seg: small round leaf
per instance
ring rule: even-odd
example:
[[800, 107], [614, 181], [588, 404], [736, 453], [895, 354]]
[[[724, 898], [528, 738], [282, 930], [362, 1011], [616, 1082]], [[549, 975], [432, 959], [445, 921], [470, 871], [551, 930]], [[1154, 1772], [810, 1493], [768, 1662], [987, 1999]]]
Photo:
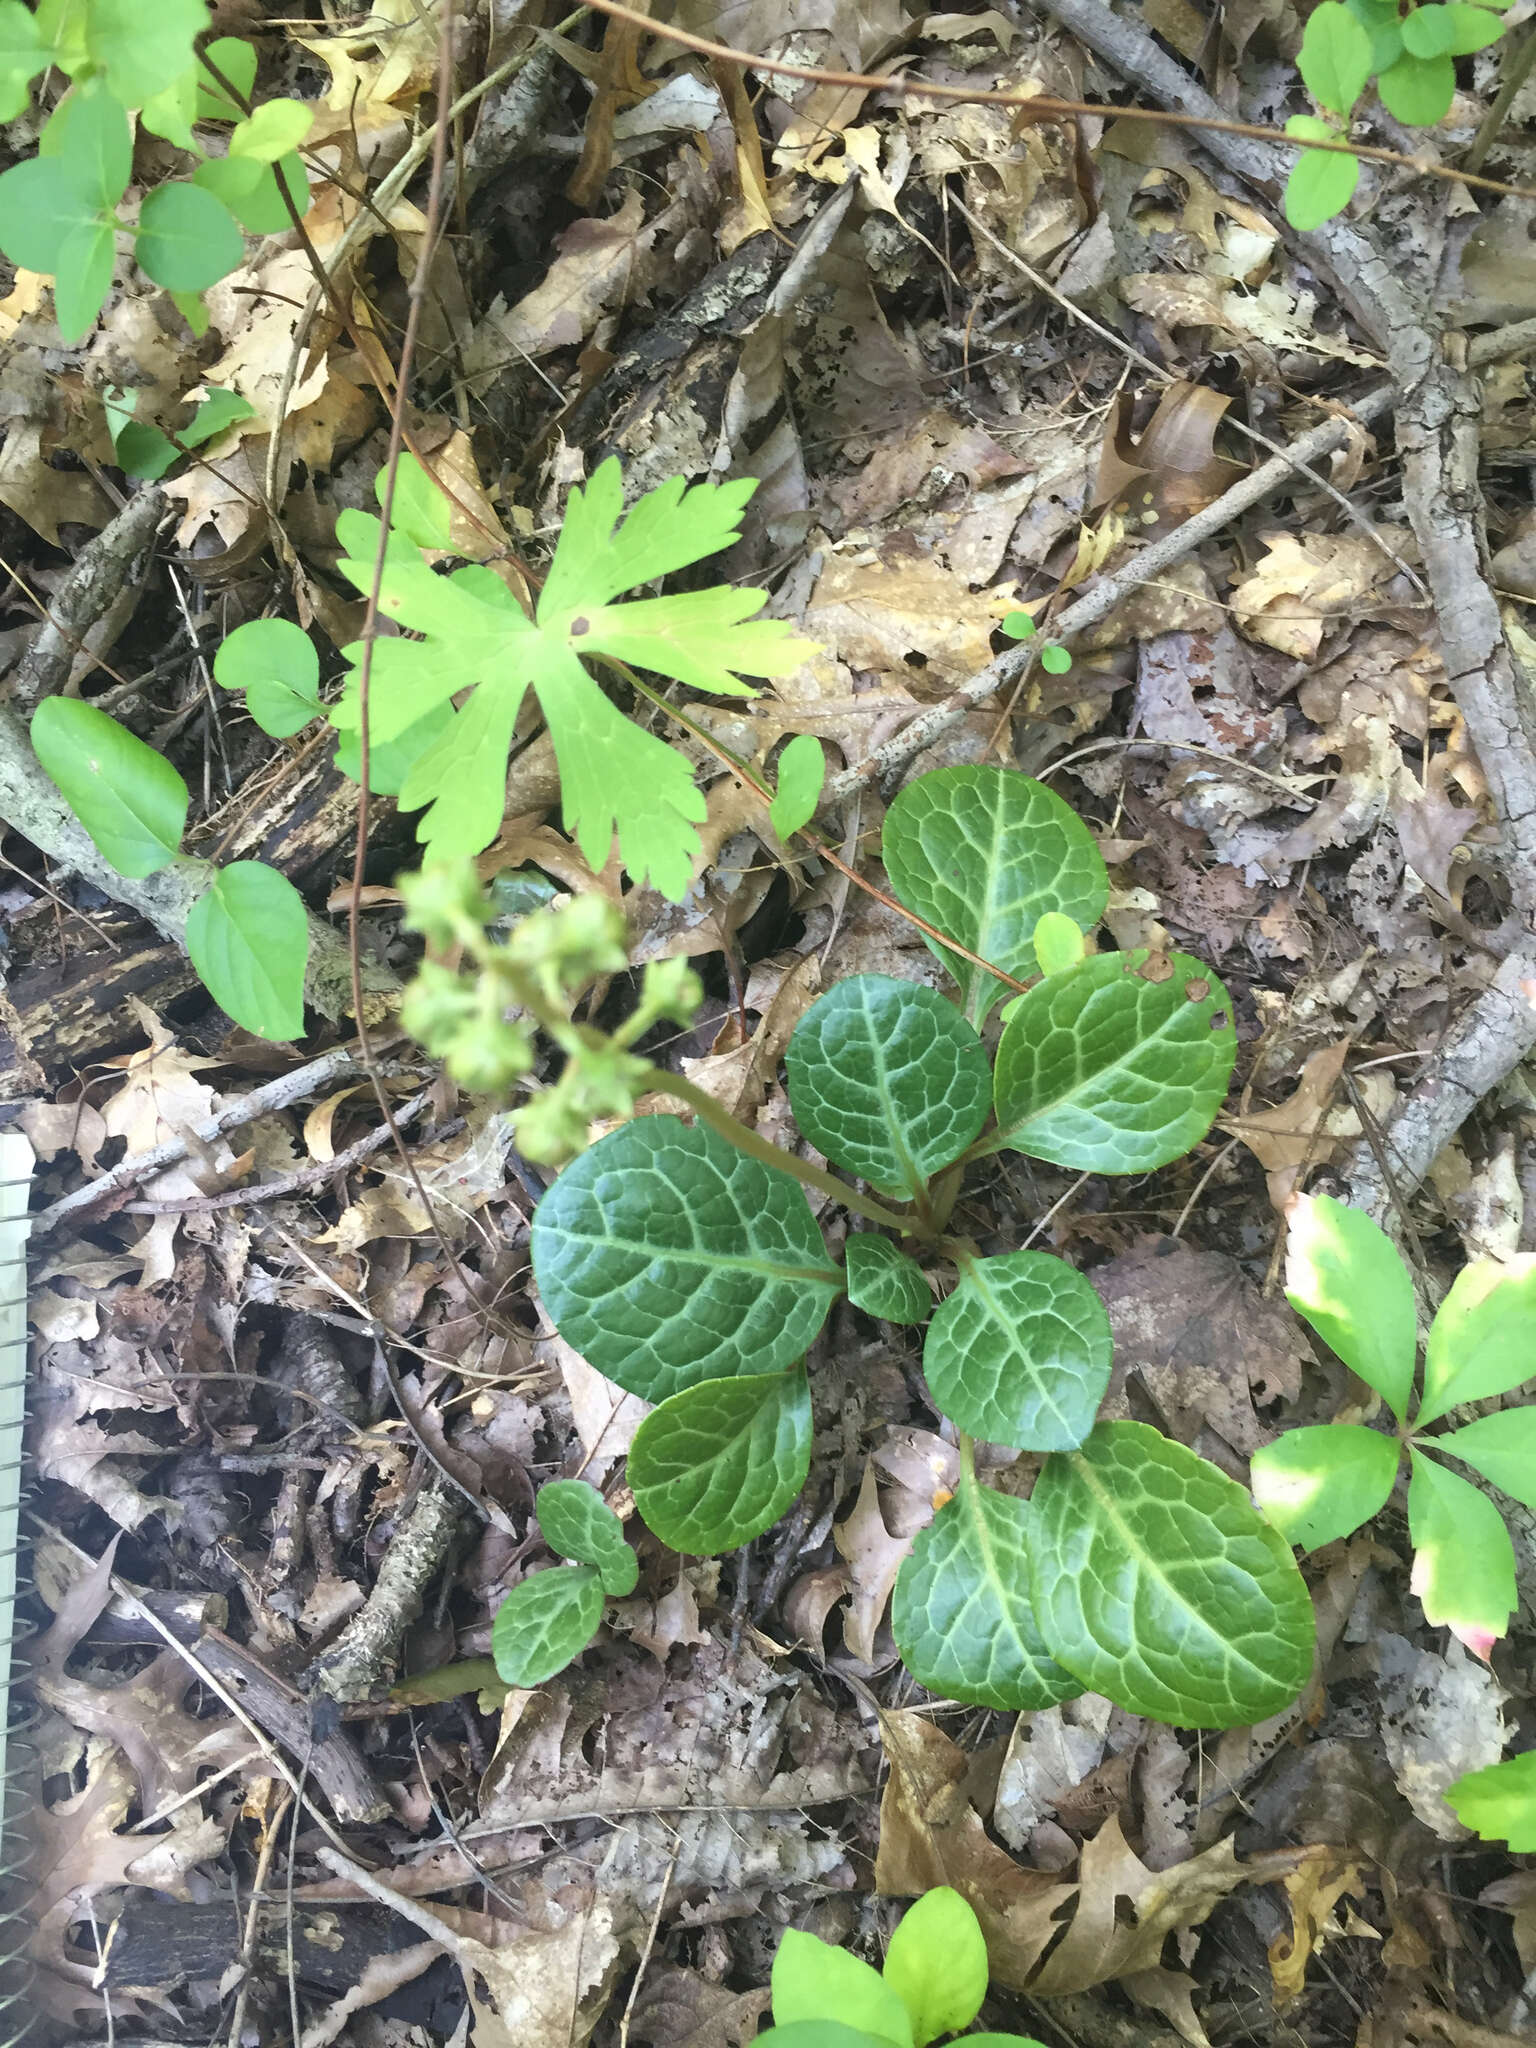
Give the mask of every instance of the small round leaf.
[[922, 1268], [887, 1239], [873, 1232], [851, 1232], [845, 1243], [845, 1265], [849, 1302], [867, 1314], [899, 1324], [916, 1325], [926, 1321], [934, 1302]]
[[190, 798], [183, 778], [166, 759], [107, 714], [74, 698], [48, 697], [37, 707], [31, 722], [31, 739], [40, 763], [104, 858], [122, 875], [139, 880], [158, 871], [178, 854]]
[[234, 1021], [259, 1036], [276, 1041], [295, 1039], [304, 1033], [303, 992], [309, 942], [308, 920], [302, 898], [285, 876], [261, 861], [237, 861], [220, 869], [211, 888], [192, 907], [187, 919], [186, 940], [189, 957], [212, 997]]
[[673, 1550], [700, 1555], [737, 1548], [774, 1524], [799, 1494], [808, 1474], [812, 1436], [812, 1408], [805, 1374], [799, 1370], [781, 1374], [757, 1374], [693, 1385], [663, 1402], [641, 1423], [629, 1452], [627, 1474], [639, 1511], [649, 1528]]
[[587, 1646], [601, 1623], [604, 1603], [603, 1586], [598, 1572], [587, 1565], [557, 1567], [525, 1579], [506, 1596], [496, 1611], [492, 1624], [492, 1651], [498, 1674], [506, 1684], [522, 1688], [537, 1687], [562, 1670]]
[[146, 196], [140, 211], [136, 256], [139, 266], [152, 281], [171, 291], [194, 292], [204, 290], [239, 267], [244, 255], [244, 238], [228, 210], [212, 193], [188, 182], [165, 183]]
[[295, 623], [275, 618], [252, 620], [229, 633], [214, 658], [214, 677], [223, 689], [244, 689], [249, 713], [261, 730], [274, 737], [287, 737], [301, 730], [319, 714], [319, 659], [311, 639]]
[[1392, 1491], [1400, 1456], [1397, 1440], [1360, 1425], [1324, 1425], [1288, 1430], [1274, 1442], [1256, 1450], [1251, 1461], [1251, 1488], [1259, 1507], [1286, 1540], [1308, 1551], [1351, 1534], [1382, 1510]]
[[1024, 1250], [999, 1256], [963, 1260], [957, 1287], [935, 1311], [924, 1343], [923, 1370], [937, 1407], [969, 1435], [1021, 1450], [1046, 1451], [1076, 1448], [1088, 1436], [1109, 1382], [1114, 1347], [1107, 1310], [1087, 1279], [1061, 1259], [1043, 1252]]
[[536, 1513], [540, 1528], [550, 1548], [563, 1557], [597, 1568], [605, 1595], [621, 1599], [633, 1592], [638, 1581], [638, 1563], [625, 1538], [621, 1521], [594, 1487], [576, 1480], [560, 1480], [542, 1486], [536, 1499]]

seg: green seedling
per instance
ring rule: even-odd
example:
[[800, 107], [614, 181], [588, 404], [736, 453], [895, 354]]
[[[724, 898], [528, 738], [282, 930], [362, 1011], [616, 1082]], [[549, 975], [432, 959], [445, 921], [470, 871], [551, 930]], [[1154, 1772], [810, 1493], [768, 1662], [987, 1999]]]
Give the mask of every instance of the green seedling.
[[[1028, 612], [1016, 609], [1001, 620], [998, 630], [1015, 641], [1026, 642], [1036, 639], [1038, 631], [1034, 620]], [[1042, 641], [1039, 651], [1040, 666], [1049, 674], [1065, 674], [1072, 666], [1072, 654], [1063, 644], [1050, 641]]]
[[1536, 1405], [1509, 1408], [1427, 1435], [1454, 1408], [1508, 1394], [1528, 1382], [1536, 1369], [1536, 1257], [1475, 1261], [1460, 1272], [1430, 1326], [1416, 1405], [1417, 1317], [1412, 1279], [1390, 1239], [1369, 1217], [1326, 1196], [1309, 1196], [1291, 1206], [1286, 1289], [1291, 1304], [1385, 1405], [1396, 1427], [1392, 1435], [1358, 1422], [1293, 1429], [1255, 1455], [1251, 1465], [1255, 1498], [1286, 1539], [1310, 1550], [1351, 1533], [1385, 1507], [1405, 1457], [1409, 1466], [1407, 1511], [1414, 1552], [1413, 1587], [1431, 1624], [1446, 1626], [1480, 1657], [1503, 1635], [1517, 1603], [1513, 1545], [1496, 1505], [1442, 1460], [1468, 1465], [1501, 1492], [1536, 1511]]
[[579, 1481], [556, 1481], [541, 1488], [536, 1504], [537, 1519], [549, 1550], [570, 1562], [526, 1578], [501, 1601], [493, 1620], [492, 1649], [498, 1676], [510, 1686], [538, 1686], [572, 1661], [590, 1642], [601, 1622], [605, 1599], [627, 1597], [638, 1583], [638, 1564], [624, 1537], [622, 1523], [594, 1488]]
[[1504, 1841], [1513, 1853], [1536, 1854], [1536, 1751], [1531, 1751], [1461, 1777], [1448, 1788], [1444, 1796], [1463, 1824], [1485, 1839]]

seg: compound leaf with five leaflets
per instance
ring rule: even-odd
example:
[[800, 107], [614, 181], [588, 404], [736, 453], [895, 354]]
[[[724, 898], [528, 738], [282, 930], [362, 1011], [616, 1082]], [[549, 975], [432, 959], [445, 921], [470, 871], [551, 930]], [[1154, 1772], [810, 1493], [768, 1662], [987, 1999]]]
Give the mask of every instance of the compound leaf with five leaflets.
[[628, 1456], [627, 1475], [640, 1514], [654, 1534], [675, 1551], [701, 1555], [733, 1549], [752, 1540], [781, 1518], [804, 1486], [809, 1469], [813, 1425], [809, 1387], [803, 1370], [782, 1373], [753, 1373], [691, 1385], [663, 1402], [640, 1424]]

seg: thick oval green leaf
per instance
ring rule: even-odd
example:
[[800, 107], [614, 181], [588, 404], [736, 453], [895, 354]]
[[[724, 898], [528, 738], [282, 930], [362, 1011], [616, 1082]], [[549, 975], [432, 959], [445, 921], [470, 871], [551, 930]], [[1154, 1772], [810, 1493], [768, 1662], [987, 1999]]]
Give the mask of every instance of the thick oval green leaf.
[[241, 231], [224, 205], [210, 192], [184, 181], [161, 185], [146, 196], [140, 210], [136, 255], [139, 266], [154, 282], [171, 291], [194, 292], [204, 290], [240, 266], [245, 251]]
[[498, 1674], [505, 1683], [521, 1688], [537, 1687], [566, 1667], [589, 1643], [601, 1623], [605, 1596], [599, 1573], [589, 1565], [561, 1566], [535, 1574], [512, 1589], [497, 1609], [492, 1622], [492, 1651]]
[[787, 1373], [755, 1374], [694, 1384], [661, 1403], [639, 1426], [628, 1456], [627, 1475], [640, 1514], [652, 1532], [675, 1551], [701, 1555], [738, 1548], [778, 1521], [800, 1492], [808, 1475], [813, 1430], [811, 1401], [805, 1374], [799, 1369]]
[[1463, 1824], [1485, 1839], [1504, 1840], [1513, 1853], [1536, 1854], [1536, 1749], [1460, 1778], [1447, 1788], [1444, 1796]]
[[605, 1595], [621, 1599], [633, 1592], [638, 1581], [638, 1563], [624, 1536], [622, 1522], [594, 1487], [577, 1480], [558, 1480], [542, 1486], [537, 1497], [536, 1515], [545, 1540], [558, 1555], [597, 1568]]
[[1417, 1346], [1416, 1308], [1411, 1278], [1390, 1239], [1366, 1214], [1325, 1195], [1296, 1197], [1288, 1209], [1286, 1292], [1290, 1304], [1359, 1378], [1379, 1394], [1400, 1421], [1406, 1417], [1411, 1396]]
[[812, 1006], [796, 1027], [785, 1055], [790, 1102], [803, 1135], [835, 1164], [882, 1189], [915, 1198], [933, 1174], [956, 1159], [979, 1133], [988, 1113], [990, 1085], [985, 1051], [976, 1033], [952, 1003], [928, 987], [886, 976], [856, 975], [839, 983]]
[[1035, 1615], [1053, 1655], [1085, 1685], [1130, 1711], [1177, 1725], [1217, 1728], [1250, 1725], [1289, 1707], [1310, 1675], [1314, 1638], [1313, 1606], [1285, 1539], [1256, 1512], [1245, 1493], [1213, 1465], [1143, 1423], [1100, 1423], [1082, 1449], [1050, 1457], [1031, 1498], [1030, 1554]]
[[1494, 1486], [1536, 1513], [1536, 1406], [1524, 1406], [1480, 1418], [1460, 1428], [1425, 1441], [1435, 1450], [1449, 1453], [1472, 1466]]
[[883, 1972], [884, 1981], [899, 1992], [910, 2016], [915, 2048], [924, 2048], [937, 2037], [961, 2031], [977, 2016], [990, 1983], [987, 1945], [974, 1909], [960, 1893], [950, 1886], [935, 1886], [915, 1902], [904, 1915], [889, 1941]]
[[999, 1710], [1039, 1710], [1079, 1695], [1085, 1687], [1052, 1657], [1036, 1620], [1031, 1598], [1029, 1553], [1034, 1537], [1029, 1503], [968, 1482], [938, 1510], [932, 1522], [918, 1534], [898, 1573], [891, 1608], [891, 1629], [906, 1666], [920, 1684], [937, 1695]]
[[1287, 222], [1298, 231], [1310, 231], [1343, 211], [1355, 193], [1361, 172], [1359, 158], [1341, 152], [1306, 150], [1298, 157], [1290, 172], [1284, 193], [1284, 209]]
[[563, 1337], [598, 1371], [646, 1400], [658, 1401], [696, 1383], [742, 1374], [775, 1373], [802, 1357], [842, 1287], [798, 1182], [740, 1153], [707, 1127], [664, 1115], [640, 1117], [604, 1138], [566, 1168], [538, 1205], [532, 1229], [532, 1262], [544, 1304]]
[[1274, 1442], [1258, 1449], [1250, 1462], [1253, 1494], [1266, 1518], [1292, 1543], [1308, 1551], [1350, 1534], [1381, 1511], [1391, 1494], [1401, 1453], [1396, 1439], [1359, 1425], [1328, 1425], [1291, 1429]]
[[1411, 1474], [1408, 1491], [1409, 1530], [1415, 1551], [1410, 1584], [1432, 1626], [1446, 1626], [1475, 1654], [1486, 1659], [1494, 1643], [1504, 1635], [1518, 1599], [1513, 1544], [1496, 1505], [1470, 1483], [1410, 1446]]
[[[1033, 941], [1036, 922], [1046, 912], [1059, 911], [1088, 931], [1102, 918], [1108, 895], [1107, 871], [1092, 834], [1065, 802], [1043, 784], [1015, 771], [975, 763], [934, 770], [910, 783], [892, 803], [883, 830], [883, 859], [894, 891], [907, 907], [988, 962], [1021, 980], [1040, 972]], [[965, 959], [928, 941], [958, 983], [965, 1013], [979, 1025], [1006, 986]]]
[[277, 618], [255, 619], [235, 629], [222, 643], [214, 659], [214, 678], [224, 689], [244, 689], [251, 718], [270, 736], [287, 737], [301, 730], [319, 714], [319, 659], [311, 639], [295, 623]]
[[772, 1966], [771, 1979], [773, 2016], [781, 2028], [804, 2022], [824, 2022], [827, 2014], [836, 2013], [841, 2023], [901, 2048], [913, 2048], [913, 2028], [901, 1994], [865, 1961], [810, 1934], [791, 1928], [784, 1932]]
[[32, 744], [40, 762], [101, 854], [122, 876], [138, 879], [157, 872], [178, 854], [190, 797], [183, 778], [166, 759], [105, 713], [76, 699], [49, 697], [38, 706], [31, 723]]
[[1371, 69], [1371, 42], [1365, 30], [1340, 0], [1323, 0], [1309, 18], [1296, 63], [1307, 86], [1317, 103], [1341, 116], [1348, 115], [1364, 88]]
[[922, 1268], [887, 1239], [872, 1232], [851, 1232], [845, 1244], [845, 1265], [849, 1301], [867, 1314], [896, 1323], [914, 1325], [926, 1321], [934, 1302]]
[[1417, 1429], [1445, 1414], [1453, 1406], [1509, 1392], [1536, 1376], [1536, 1256], [1525, 1254], [1503, 1263], [1485, 1259], [1468, 1264], [1458, 1275], [1434, 1319], [1426, 1349], [1423, 1398], [1414, 1424]]
[[[986, 1149], [1011, 1148], [1075, 1170], [1110, 1173], [1149, 1172], [1188, 1151], [1207, 1131], [1223, 1099], [1237, 1051], [1230, 1000], [1220, 982], [1200, 963], [1176, 952], [1153, 964], [1145, 950], [1094, 955], [1073, 973], [1050, 976], [1014, 1003], [996, 1054], [994, 1085], [998, 1132]], [[1151, 963], [1159, 979], [1142, 971]]]
[[770, 823], [781, 840], [787, 840], [810, 821], [820, 797], [825, 775], [825, 757], [821, 743], [813, 734], [801, 733], [789, 741], [777, 763], [777, 788], [769, 807]]
[[1109, 1382], [1114, 1347], [1108, 1313], [1089, 1281], [1051, 1253], [1024, 1250], [995, 1257], [963, 1260], [956, 1290], [935, 1310], [924, 1345], [923, 1371], [938, 1407], [966, 1434], [1016, 1449], [1045, 1451], [1075, 1448], [1087, 1438]]
[[187, 919], [186, 940], [189, 958], [213, 998], [236, 1023], [270, 1040], [289, 1040], [303, 1035], [303, 992], [309, 942], [308, 919], [302, 899], [288, 879], [262, 861], [239, 861], [220, 869], [210, 890], [193, 905]]
[[1455, 61], [1446, 54], [1423, 60], [1405, 52], [1393, 66], [1377, 75], [1377, 88], [1383, 103], [1396, 118], [1410, 125], [1435, 125], [1449, 111], [1455, 88]]

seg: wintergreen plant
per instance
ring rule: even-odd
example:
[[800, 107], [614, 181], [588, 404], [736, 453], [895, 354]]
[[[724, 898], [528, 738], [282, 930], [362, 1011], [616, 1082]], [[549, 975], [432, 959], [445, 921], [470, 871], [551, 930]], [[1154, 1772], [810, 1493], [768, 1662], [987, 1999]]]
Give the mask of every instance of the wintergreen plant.
[[[923, 1895], [906, 1912], [892, 1936], [882, 1970], [810, 1934], [791, 1929], [783, 1934], [771, 1972], [773, 2026], [756, 2038], [764, 2048], [918, 2048], [967, 2028], [979, 2012], [989, 1984], [987, 1946], [974, 1910], [957, 1890], [940, 1886]], [[993, 2033], [965, 2035], [968, 2048], [1042, 2048], [1033, 2038]]]
[[1303, 1196], [1291, 1206], [1287, 1264], [1287, 1298], [1330, 1347], [1384, 1402], [1396, 1427], [1391, 1435], [1360, 1422], [1293, 1429], [1256, 1453], [1252, 1462], [1254, 1497], [1285, 1538], [1308, 1550], [1350, 1534], [1386, 1506], [1404, 1456], [1409, 1464], [1407, 1511], [1414, 1556], [1412, 1584], [1430, 1624], [1446, 1626], [1481, 1657], [1504, 1632], [1517, 1603], [1514, 1547], [1497, 1507], [1483, 1492], [1440, 1461], [1446, 1457], [1469, 1466], [1500, 1491], [1536, 1512], [1536, 1404], [1505, 1409], [1434, 1434], [1424, 1433], [1455, 1407], [1508, 1394], [1536, 1376], [1536, 1256], [1474, 1261], [1461, 1270], [1430, 1326], [1416, 1405], [1417, 1316], [1412, 1278], [1388, 1236], [1368, 1216], [1326, 1196]]
[[[204, 0], [40, 0], [34, 11], [14, 0], [0, 0], [0, 121], [11, 121], [24, 109], [33, 78], [57, 71], [73, 82], [43, 127], [36, 154], [0, 175], [0, 249], [16, 264], [54, 278], [56, 319], [65, 342], [80, 341], [98, 318], [111, 286], [119, 234], [131, 237], [138, 268], [170, 293], [196, 334], [208, 327], [200, 293], [241, 265], [244, 233], [283, 232], [292, 220], [278, 180], [301, 216], [311, 203], [308, 181], [297, 149], [312, 125], [312, 109], [303, 102], [276, 98], [246, 112], [258, 64], [254, 45], [233, 37], [214, 39], [199, 60], [193, 46], [211, 18]], [[118, 214], [132, 174], [134, 112], [142, 126], [198, 160], [189, 177], [167, 180], [145, 194], [134, 219]], [[210, 155], [194, 135], [194, 124], [228, 126], [225, 155]], [[221, 77], [247, 105], [229, 97]]]
[[180, 853], [190, 801], [186, 782], [170, 762], [100, 709], [74, 698], [50, 697], [39, 705], [31, 720], [31, 741], [41, 764], [103, 857], [125, 878], [145, 878], [174, 863], [206, 874], [209, 886], [193, 904], [185, 926], [188, 955], [209, 992], [230, 1017], [261, 1037], [287, 1041], [303, 1034], [303, 988], [309, 948], [308, 918], [301, 897], [286, 878], [264, 862], [244, 860], [218, 867]]
[[627, 1597], [638, 1583], [638, 1564], [624, 1537], [622, 1523], [594, 1487], [575, 1480], [559, 1480], [540, 1488], [535, 1513], [548, 1548], [570, 1563], [529, 1576], [506, 1596], [494, 1617], [492, 1646], [499, 1676], [510, 1685], [536, 1687], [560, 1670], [593, 1638], [601, 1622], [605, 1599]]
[[[1146, 1174], [1188, 1151], [1206, 1132], [1225, 1094], [1236, 1044], [1229, 998], [1208, 969], [1182, 954], [1086, 953], [1082, 938], [1104, 911], [1108, 877], [1091, 833], [1053, 791], [1012, 770], [964, 765], [922, 776], [896, 799], [884, 824], [884, 863], [899, 900], [978, 961], [935, 944], [959, 982], [960, 1007], [930, 988], [877, 975], [852, 976], [821, 997], [795, 1028], [786, 1059], [790, 1103], [803, 1137], [861, 1189], [746, 1130], [685, 1077], [657, 1071], [651, 1084], [685, 1099], [698, 1119], [643, 1115], [606, 1134], [563, 1171], [536, 1209], [531, 1252], [543, 1302], [563, 1337], [600, 1373], [655, 1405], [634, 1438], [627, 1474], [642, 1521], [672, 1549], [700, 1555], [744, 1545], [784, 1515], [809, 1474], [814, 1410], [803, 1359], [839, 1294], [874, 1317], [927, 1326], [922, 1363], [935, 1404], [961, 1432], [961, 1482], [918, 1538], [897, 1579], [891, 1626], [910, 1671], [934, 1691], [997, 1708], [1039, 1708], [1094, 1688], [1134, 1711], [1202, 1727], [1253, 1723], [1289, 1704], [1311, 1668], [1312, 1605], [1288, 1547], [1234, 1483], [1194, 1453], [1138, 1422], [1095, 1422], [1112, 1363], [1108, 1315], [1088, 1281], [1059, 1257], [1027, 1248], [987, 1258], [949, 1226], [965, 1167], [1007, 1149], [1087, 1172]], [[974, 1439], [1045, 1455], [1031, 1498], [980, 1481]], [[835, 1261], [806, 1202], [808, 1185], [861, 1221]], [[991, 970], [1034, 984], [1010, 1004], [992, 1062], [978, 1031], [1009, 985]], [[568, 1655], [587, 1640], [591, 1595], [569, 1618]], [[952, 1278], [940, 1307], [917, 1252]]]
[[[1434, 126], [1448, 113], [1455, 89], [1455, 58], [1481, 49], [1499, 39], [1505, 25], [1499, 17], [1508, 0], [1429, 0], [1403, 8], [1397, 0], [1322, 0], [1308, 18], [1298, 59], [1301, 76], [1324, 117], [1298, 114], [1286, 122], [1286, 134], [1304, 142], [1347, 142], [1350, 117], [1372, 76], [1383, 105], [1397, 120], [1412, 126]], [[1344, 210], [1359, 183], [1360, 159], [1341, 150], [1303, 150], [1289, 174], [1284, 202], [1287, 221], [1298, 230], [1312, 229]]]
[[1536, 1854], [1536, 1749], [1459, 1778], [1447, 1789], [1445, 1797], [1463, 1824], [1485, 1839], [1505, 1841], [1513, 1853]]

